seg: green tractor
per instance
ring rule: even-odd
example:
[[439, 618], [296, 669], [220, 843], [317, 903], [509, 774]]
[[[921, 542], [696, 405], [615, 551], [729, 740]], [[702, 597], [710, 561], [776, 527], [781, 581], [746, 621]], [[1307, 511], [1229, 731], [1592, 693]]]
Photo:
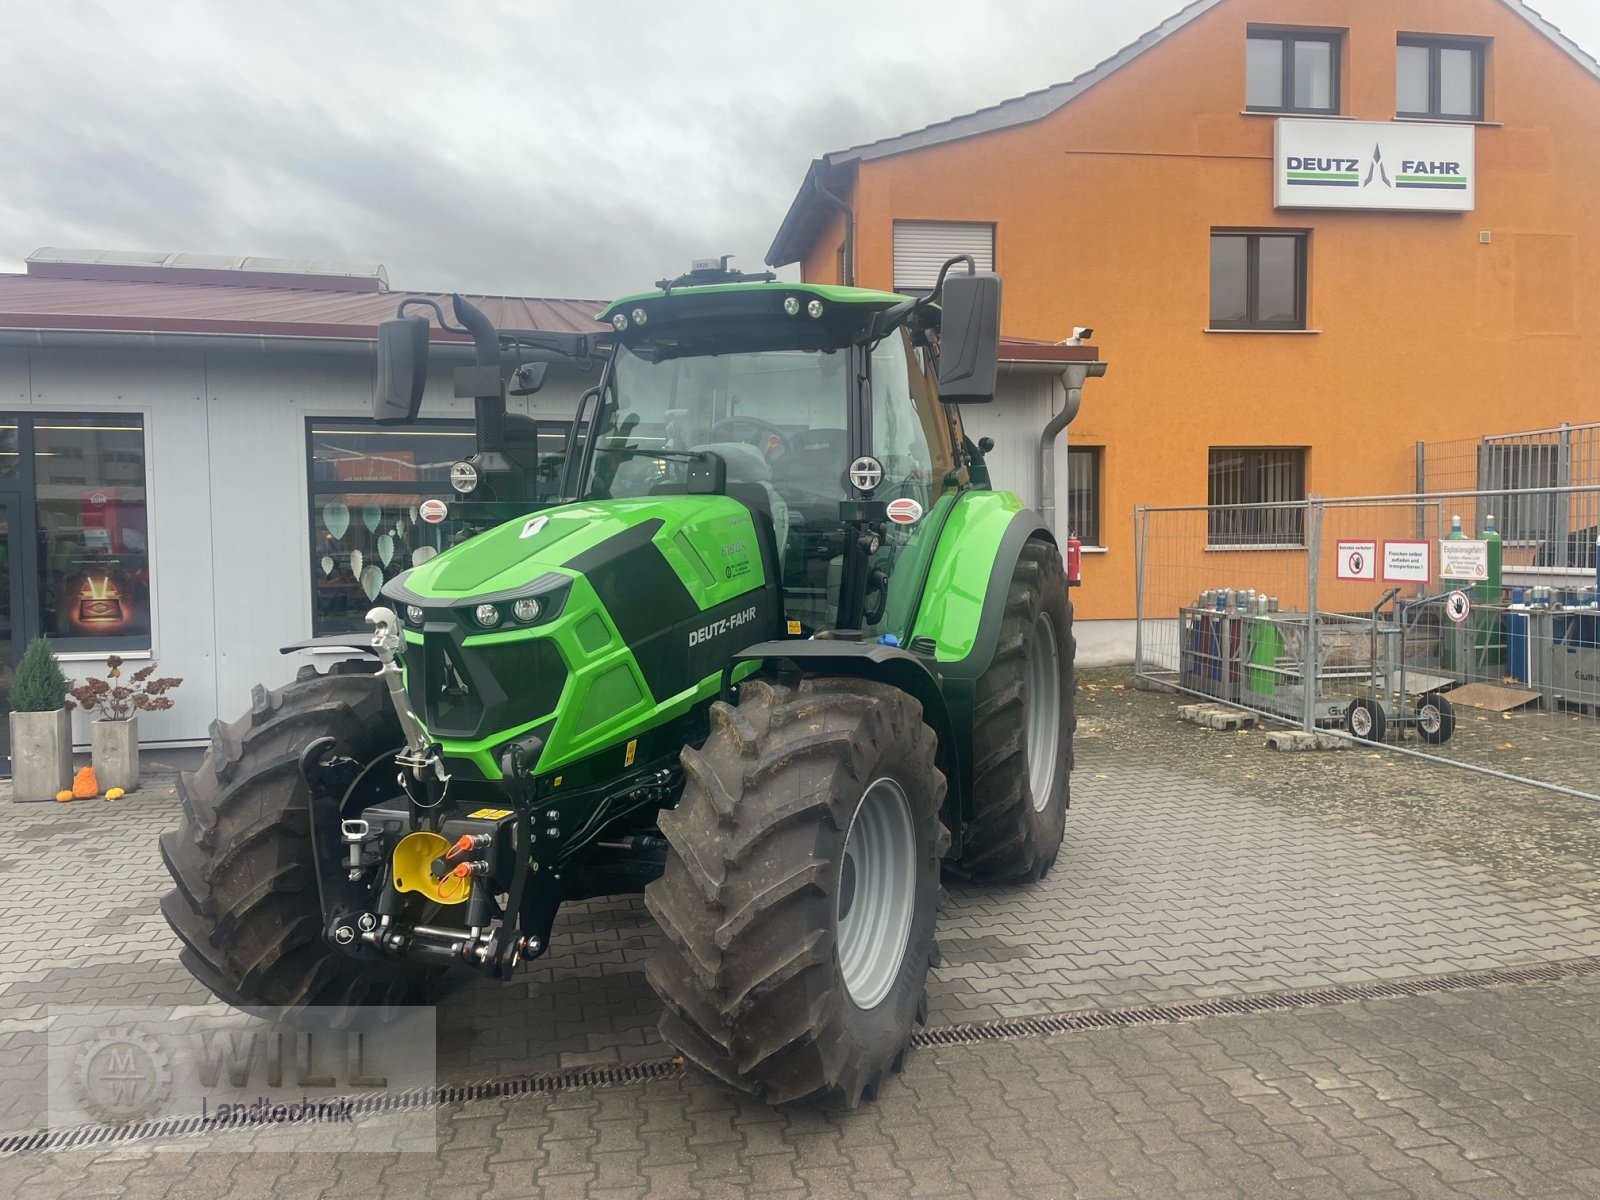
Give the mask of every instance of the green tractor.
[[[704, 1072], [769, 1100], [858, 1105], [900, 1066], [917, 1022], [925, 1021], [943, 869], [970, 880], [1035, 881], [1055, 862], [1063, 836], [1072, 763], [1074, 636], [1063, 553], [1048, 527], [1013, 494], [993, 490], [955, 404], [993, 400], [999, 345], [1000, 279], [952, 258], [929, 297], [778, 281], [712, 264], [606, 307], [604, 336], [500, 331], [459, 296], [453, 314], [476, 343], [476, 365], [455, 369], [456, 394], [476, 398], [478, 454], [452, 468], [453, 515], [471, 535], [386, 584], [361, 656], [254, 695], [249, 715], [214, 727], [209, 757], [181, 782], [183, 822], [160, 841], [175, 888], [162, 902], [189, 969], [226, 1003], [291, 1019], [298, 1008], [423, 1004], [474, 971], [504, 980], [546, 950], [562, 902], [639, 891], [662, 934], [646, 975], [663, 1002], [662, 1037]], [[601, 383], [583, 397], [561, 470], [563, 503], [538, 509], [526, 501], [552, 468], [521, 451], [503, 388], [537, 388], [544, 367], [516, 362], [529, 351], [602, 361]], [[415, 420], [428, 364], [430, 300], [409, 300], [379, 329], [378, 419]]]

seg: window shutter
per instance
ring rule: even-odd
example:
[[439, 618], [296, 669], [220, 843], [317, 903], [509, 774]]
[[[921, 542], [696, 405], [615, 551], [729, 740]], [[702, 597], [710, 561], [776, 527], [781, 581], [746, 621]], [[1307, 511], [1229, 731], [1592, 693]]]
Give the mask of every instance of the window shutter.
[[979, 271], [992, 271], [994, 267], [994, 226], [990, 224], [952, 222], [895, 221], [893, 228], [893, 266], [894, 290], [905, 293], [926, 292], [934, 288], [941, 265], [956, 254], [971, 254]]

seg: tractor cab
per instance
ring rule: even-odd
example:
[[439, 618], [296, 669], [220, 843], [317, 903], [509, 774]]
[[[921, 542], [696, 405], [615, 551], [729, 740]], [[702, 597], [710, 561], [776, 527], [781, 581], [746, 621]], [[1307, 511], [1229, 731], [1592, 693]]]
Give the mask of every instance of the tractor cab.
[[[690, 273], [614, 302], [598, 316], [611, 329], [600, 335], [499, 333], [465, 299], [454, 298], [456, 317], [479, 340], [483, 362], [457, 371], [457, 395], [485, 390], [477, 397], [479, 452], [452, 468], [451, 481], [461, 497], [451, 512], [456, 542], [539, 507], [534, 494], [550, 495], [549, 476], [557, 471], [563, 500], [592, 502], [706, 493], [728, 494], [750, 508], [781, 588], [783, 632], [790, 636], [842, 630], [899, 642], [913, 615], [916, 586], [889, 587], [895, 573], [928, 565], [918, 548], [932, 548], [956, 494], [988, 483], [953, 403], [941, 402], [940, 349], [947, 364], [944, 401], [991, 400], [998, 343], [999, 280], [965, 268], [922, 299], [863, 289], [792, 283], [729, 269], [725, 258], [698, 263]], [[601, 383], [583, 396], [565, 455], [544, 457], [518, 446], [517, 419], [504, 411], [501, 357], [529, 348], [604, 361]], [[377, 412], [415, 417], [425, 371], [426, 318], [404, 314], [381, 329]], [[543, 382], [543, 363], [523, 363], [510, 375], [511, 394], [528, 394]], [[732, 551], [705, 565], [713, 574], [746, 569]], [[956, 354], [942, 328], [947, 310], [959, 315]]]

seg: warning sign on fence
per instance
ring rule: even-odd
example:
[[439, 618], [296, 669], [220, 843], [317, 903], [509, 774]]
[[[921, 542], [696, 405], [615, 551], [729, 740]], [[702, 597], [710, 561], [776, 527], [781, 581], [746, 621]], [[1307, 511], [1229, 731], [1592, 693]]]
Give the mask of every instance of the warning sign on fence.
[[1373, 581], [1377, 576], [1377, 541], [1342, 541], [1337, 541], [1337, 576], [1340, 580]]
[[1432, 579], [1431, 560], [1431, 542], [1424, 540], [1403, 539], [1399, 540], [1386, 540], [1383, 544], [1383, 581], [1391, 583], [1427, 583]]
[[1440, 574], [1441, 579], [1460, 580], [1485, 580], [1488, 574], [1488, 544], [1485, 540], [1439, 540]]

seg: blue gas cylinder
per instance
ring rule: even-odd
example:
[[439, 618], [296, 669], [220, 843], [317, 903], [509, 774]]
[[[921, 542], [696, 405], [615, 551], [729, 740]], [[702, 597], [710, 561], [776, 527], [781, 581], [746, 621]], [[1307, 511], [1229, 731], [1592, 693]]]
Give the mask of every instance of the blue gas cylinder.
[[1528, 683], [1528, 625], [1527, 606], [1524, 602], [1524, 588], [1512, 587], [1512, 599], [1506, 618], [1506, 629], [1508, 646], [1509, 674], [1524, 684]]

